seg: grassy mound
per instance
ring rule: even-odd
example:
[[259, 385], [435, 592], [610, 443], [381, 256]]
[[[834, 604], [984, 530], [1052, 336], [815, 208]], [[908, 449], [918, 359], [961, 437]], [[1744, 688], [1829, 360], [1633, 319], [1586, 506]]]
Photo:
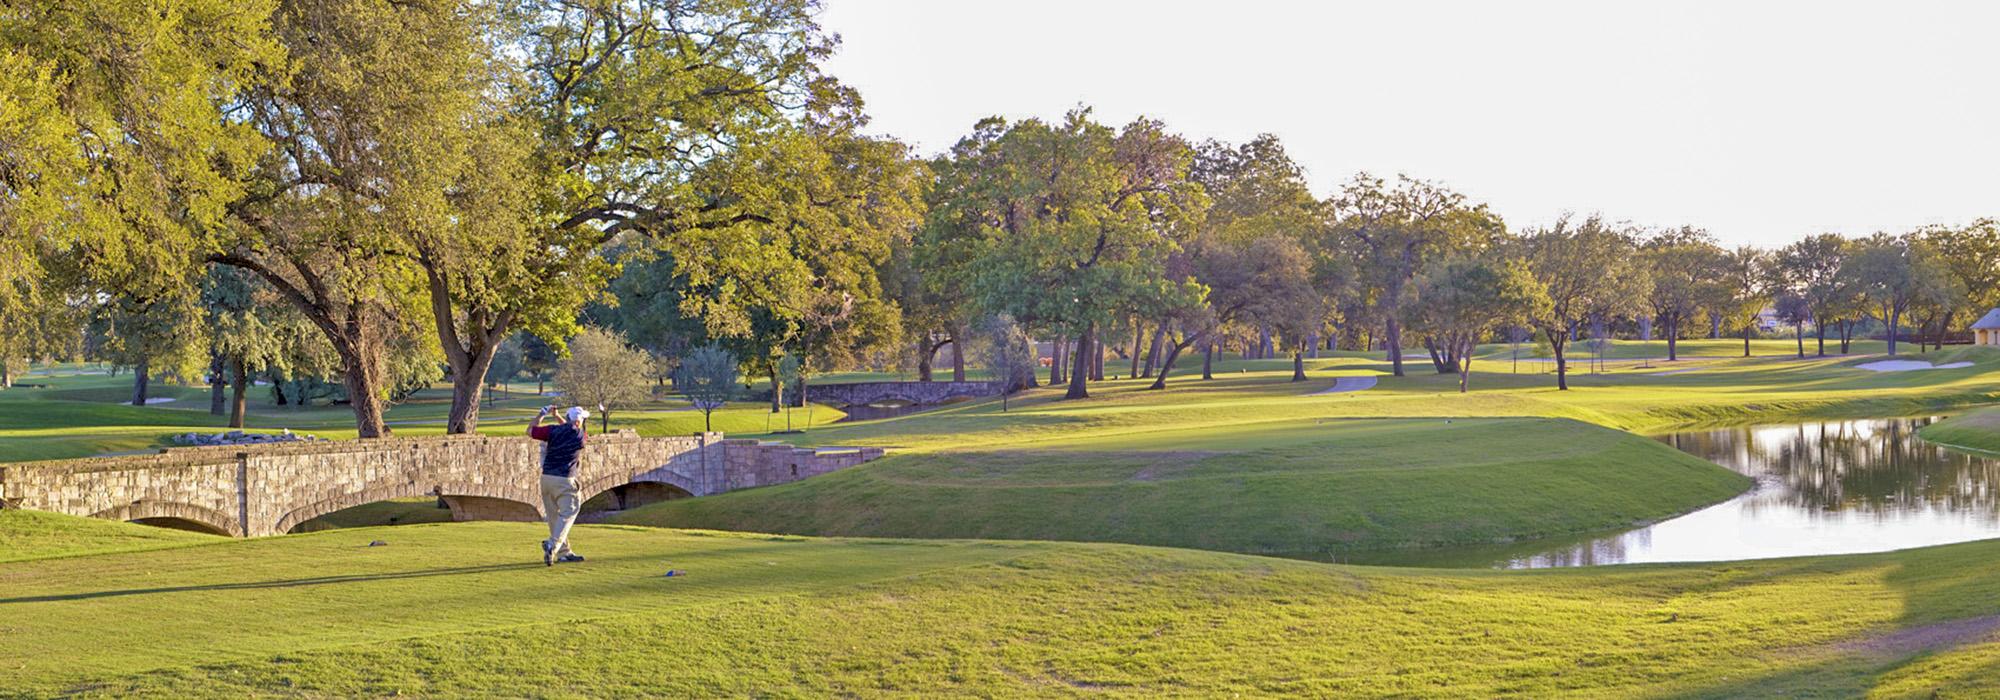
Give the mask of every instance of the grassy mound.
[[1678, 514], [1734, 495], [1749, 486], [1749, 479], [1651, 440], [1574, 421], [1542, 419], [1383, 419], [1258, 423], [1207, 430], [1139, 432], [1043, 443], [1030, 450], [929, 452], [891, 456], [881, 462], [779, 486], [659, 503], [616, 516], [621, 523], [819, 535], [1019, 539], [1117, 542], [1323, 558], [1345, 551], [1392, 547], [1482, 543], [1606, 529]]
[[223, 537], [115, 521], [84, 518], [30, 510], [0, 509], [0, 562], [169, 547], [190, 544], [222, 542]]
[[532, 524], [476, 523], [332, 532], [146, 552], [0, 564], [0, 608], [8, 642], [0, 656], [1, 696], [387, 696], [731, 696], [787, 692], [803, 695], [1428, 696], [1832, 696], [1948, 697], [2000, 694], [1999, 579], [1989, 574], [2000, 543], [1981, 543], [1877, 555], [1728, 564], [1518, 572], [1457, 572], [1351, 567], [1207, 552], [1090, 544], [825, 540], [584, 525], [575, 539], [591, 562], [548, 569], [536, 562]]

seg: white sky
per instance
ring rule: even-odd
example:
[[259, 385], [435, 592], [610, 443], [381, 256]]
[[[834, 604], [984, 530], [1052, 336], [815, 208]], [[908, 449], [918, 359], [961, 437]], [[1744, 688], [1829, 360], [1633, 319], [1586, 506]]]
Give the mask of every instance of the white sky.
[[984, 115], [1057, 117], [1078, 103], [1095, 106], [1100, 119], [1116, 125], [1143, 113], [1190, 137], [1243, 141], [1262, 131], [1279, 135], [1323, 195], [1360, 170], [1439, 180], [1496, 209], [1515, 227], [1545, 223], [1567, 210], [1649, 225], [1696, 224], [1730, 243], [1778, 244], [1821, 230], [1857, 235], [2000, 214], [2000, 2], [1363, 2], [1031, 0], [825, 0], [824, 25], [845, 39], [828, 70], [862, 92], [876, 129], [914, 143], [926, 154], [946, 149]]

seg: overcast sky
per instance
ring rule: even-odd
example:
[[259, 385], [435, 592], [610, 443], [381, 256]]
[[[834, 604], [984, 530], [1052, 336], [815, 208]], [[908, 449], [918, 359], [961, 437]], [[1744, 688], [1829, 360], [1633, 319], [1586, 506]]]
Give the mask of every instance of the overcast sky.
[[948, 147], [983, 115], [1056, 117], [1077, 104], [1094, 106], [1101, 120], [1117, 125], [1144, 113], [1193, 139], [1245, 140], [1263, 131], [1278, 135], [1323, 195], [1359, 171], [1435, 179], [1495, 208], [1516, 228], [1545, 223], [1564, 212], [1594, 212], [1648, 226], [1696, 224], [1730, 243], [1776, 244], [1823, 230], [1855, 235], [2000, 214], [2000, 2], [1360, 2], [1032, 0], [825, 0], [824, 25], [845, 39], [828, 70], [863, 92], [877, 131], [899, 136], [929, 155]]

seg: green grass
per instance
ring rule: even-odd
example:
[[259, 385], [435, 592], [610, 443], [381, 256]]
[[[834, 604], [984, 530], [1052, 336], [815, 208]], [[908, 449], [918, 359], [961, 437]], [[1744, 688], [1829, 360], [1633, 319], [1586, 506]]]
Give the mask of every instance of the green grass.
[[1514, 418], [1341, 420], [1243, 424], [1210, 430], [1109, 435], [1034, 444], [1034, 449], [911, 453], [797, 483], [660, 503], [615, 516], [620, 523], [819, 535], [1025, 539], [1120, 542], [1326, 559], [1353, 550], [1500, 542], [1600, 530], [1656, 520], [1732, 496], [1749, 486], [1750, 480], [1657, 442], [1574, 421]]
[[2000, 646], [1988, 621], [1970, 623], [1973, 634], [1940, 634], [1941, 625], [2000, 614], [2000, 579], [1990, 574], [2000, 543], [1986, 542], [1876, 555], [1717, 564], [1516, 572], [1381, 569], [1128, 545], [812, 539], [604, 526], [581, 526], [575, 540], [592, 561], [547, 570], [533, 559], [538, 529], [530, 524], [474, 523], [339, 531], [154, 551], [0, 564], [1, 696], [558, 696], [971, 696], [1838, 697], [1975, 697], [2000, 693]]
[[1919, 431], [1919, 435], [1926, 440], [1961, 448], [2000, 453], [2000, 407], [1984, 407], [1962, 413], [1926, 426]]
[[192, 532], [115, 521], [80, 518], [43, 512], [14, 509], [0, 509], [0, 562], [6, 562], [158, 548], [221, 541], [220, 537]]

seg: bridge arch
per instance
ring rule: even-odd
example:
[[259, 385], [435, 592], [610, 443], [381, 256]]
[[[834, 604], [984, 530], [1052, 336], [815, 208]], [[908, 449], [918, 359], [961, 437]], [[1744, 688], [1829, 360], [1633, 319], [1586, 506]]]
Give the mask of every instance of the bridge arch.
[[244, 534], [235, 517], [212, 509], [185, 503], [145, 500], [141, 500], [130, 504], [109, 509], [92, 515], [92, 517], [126, 521], [150, 525], [192, 530], [221, 535], [240, 536]]
[[[401, 482], [337, 495], [293, 508], [280, 518], [273, 528], [275, 534], [289, 533], [300, 524], [326, 514], [369, 503], [402, 498], [441, 497], [451, 503], [455, 519], [534, 519], [534, 517], [518, 517], [522, 509], [539, 517], [539, 506], [525, 496], [494, 485], [457, 483], [425, 485], [417, 482]], [[462, 516], [468, 510], [482, 513], [497, 512], [515, 516], [492, 518]]]
[[[598, 477], [579, 485], [578, 493], [582, 503], [589, 504], [595, 499], [608, 493], [614, 493], [618, 497], [614, 507], [600, 509], [605, 510], [621, 510], [660, 501], [696, 496], [697, 492], [691, 481], [677, 474], [661, 471], [636, 474], [609, 474]], [[637, 491], [628, 495], [625, 490]]]

